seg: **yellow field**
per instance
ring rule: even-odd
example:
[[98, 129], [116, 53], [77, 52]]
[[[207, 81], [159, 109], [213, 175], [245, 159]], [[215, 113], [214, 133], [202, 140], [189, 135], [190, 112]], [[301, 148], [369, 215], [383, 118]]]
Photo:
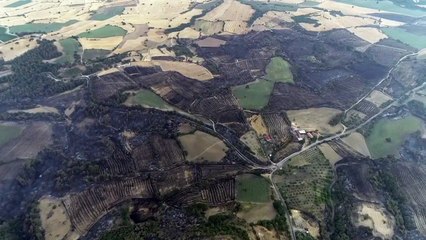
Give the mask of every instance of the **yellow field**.
[[30, 40], [30, 38], [26, 37], [27, 38], [23, 38], [12, 41], [6, 44], [1, 44], [0, 47], [0, 58], [2, 58], [6, 61], [8, 61], [13, 60], [13, 59], [38, 46], [37, 42], [34, 38], [34, 40]]
[[236, 0], [225, 0], [223, 3], [205, 15], [205, 16], [201, 18], [208, 21], [248, 21], [253, 13], [255, 12], [250, 6], [243, 4]]
[[160, 66], [163, 71], [176, 71], [189, 78], [195, 79], [200, 81], [204, 81], [213, 79], [213, 76], [211, 72], [204, 67], [196, 64], [187, 62], [167, 61], [153, 61], [154, 64]]
[[197, 130], [194, 134], [185, 135], [178, 137], [179, 140], [187, 154], [186, 155], [186, 159], [191, 162], [201, 162], [205, 161], [212, 162], [218, 162], [222, 160], [226, 155], [228, 148], [223, 141], [209, 134]]
[[344, 143], [345, 143], [349, 146], [354, 150], [359, 153], [365, 156], [371, 157], [371, 155], [367, 146], [365, 139], [363, 135], [357, 132], [353, 132], [355, 133], [352, 133], [348, 136], [342, 139]]
[[333, 117], [341, 112], [340, 110], [329, 108], [308, 108], [310, 109], [296, 110], [291, 110], [286, 112], [290, 120], [294, 123], [299, 127], [309, 131], [318, 130], [322, 134], [334, 134], [342, 131], [343, 127], [339, 124], [335, 126], [328, 125], [328, 123]]
[[196, 41], [195, 43], [200, 47], [219, 47], [225, 44], [227, 42], [216, 38], [208, 37], [207, 38], [200, 40]]
[[383, 104], [389, 101], [393, 100], [393, 98], [388, 95], [376, 90], [375, 90], [365, 99], [373, 103], [378, 107], [379, 107]]
[[255, 223], [261, 220], [271, 220], [275, 218], [276, 214], [277, 214], [272, 201], [270, 201], [266, 203], [243, 203], [242, 205], [242, 209], [237, 214], [238, 217], [243, 219], [247, 221], [249, 223]]
[[120, 43], [123, 39], [123, 37], [119, 36], [114, 36], [116, 37], [100, 38], [80, 38], [78, 39], [84, 49], [97, 49], [112, 50], [120, 44]]
[[330, 146], [329, 144], [325, 143], [318, 146], [318, 147], [323, 154], [329, 161], [332, 166], [336, 165], [334, 164], [336, 163], [342, 159], [342, 157], [335, 152]]
[[383, 207], [378, 205], [367, 203], [365, 203], [358, 206], [357, 218], [358, 217], [355, 221], [355, 226], [363, 226], [369, 228], [373, 230], [373, 235], [380, 238], [385, 239], [392, 239], [394, 233], [395, 221], [391, 214]]
[[79, 235], [77, 233], [71, 232], [71, 223], [67, 214], [64, 206], [61, 200], [55, 198], [50, 196], [43, 196], [39, 201], [40, 217], [43, 228], [45, 232], [45, 240], [65, 239], [70, 240], [78, 239]]
[[262, 137], [263, 135], [268, 134], [268, 130], [265, 124], [261, 115], [253, 115], [252, 117], [248, 119], [252, 128], [253, 128], [258, 135], [258, 136]]
[[250, 131], [248, 132], [242, 136], [241, 136], [240, 140], [245, 144], [255, 153], [256, 157], [260, 159], [260, 160], [267, 161], [265, 155], [265, 154], [260, 143], [258, 139], [258, 137], [255, 131]]

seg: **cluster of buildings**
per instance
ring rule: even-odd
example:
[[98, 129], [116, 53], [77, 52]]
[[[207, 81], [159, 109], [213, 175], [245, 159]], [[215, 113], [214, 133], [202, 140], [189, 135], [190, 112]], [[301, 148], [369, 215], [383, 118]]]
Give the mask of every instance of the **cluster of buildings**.
[[321, 137], [320, 136], [319, 132], [317, 130], [313, 131], [308, 131], [304, 129], [299, 128], [293, 123], [292, 122], [291, 131], [291, 132], [295, 138], [299, 141], [303, 141], [306, 135], [309, 139], [317, 138]]

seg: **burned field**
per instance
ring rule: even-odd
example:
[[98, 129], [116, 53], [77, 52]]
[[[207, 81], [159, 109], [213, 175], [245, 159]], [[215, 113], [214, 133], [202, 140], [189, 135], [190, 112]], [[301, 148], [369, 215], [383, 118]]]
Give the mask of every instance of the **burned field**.
[[[145, 237], [162, 236], [161, 227], [172, 238], [238, 237], [242, 239], [254, 239], [260, 234], [288, 240], [286, 211], [272, 188], [276, 185], [288, 208], [298, 214], [300, 227], [310, 222], [316, 236], [326, 236], [329, 223], [337, 235], [339, 206], [351, 206], [350, 211], [342, 213], [358, 232], [351, 236], [365, 233], [374, 236], [388, 236], [398, 232], [398, 216], [382, 203], [373, 206], [366, 203], [374, 200], [381, 201], [382, 190], [368, 180], [371, 176], [368, 170], [377, 168], [348, 147], [344, 140], [331, 141], [323, 148], [312, 148], [293, 158], [277, 173], [272, 162], [277, 163], [325, 137], [342, 131], [339, 118], [333, 126], [331, 122], [365, 95], [384, 78], [401, 57], [410, 53], [412, 48], [388, 39], [372, 45], [343, 29], [313, 34], [297, 27], [289, 29], [246, 33], [242, 35], [217, 35], [215, 43], [187, 40], [178, 41], [179, 47], [197, 56], [190, 60], [173, 56], [153, 57], [152, 61], [167, 61], [171, 66], [145, 65], [119, 60], [112, 65], [104, 64], [101, 74], [93, 70], [73, 84], [54, 91], [48, 96], [40, 95], [31, 104], [19, 102], [19, 106], [3, 106], [2, 120], [16, 121], [26, 127], [22, 133], [0, 147], [0, 153], [8, 158], [0, 166], [0, 173], [6, 173], [0, 183], [4, 191], [0, 196], [0, 224], [6, 219], [14, 217], [23, 224], [26, 236], [37, 234], [58, 234], [85, 239], [108, 237], [112, 234], [138, 234]], [[419, 83], [422, 76], [414, 74], [422, 70], [424, 62], [406, 58], [377, 90], [394, 99], [405, 90]], [[259, 108], [245, 108], [233, 89], [239, 86], [244, 88], [260, 80], [268, 82], [268, 92]], [[168, 111], [137, 104], [125, 104], [134, 92], [148, 92], [169, 106]], [[387, 98], [376, 100], [372, 97], [359, 102], [352, 110], [369, 117], [379, 113]], [[344, 174], [354, 186], [350, 202], [331, 199], [329, 191], [345, 183]], [[192, 61], [209, 76], [203, 80], [191, 78], [187, 71], [171, 71], [179, 65], [172, 62]], [[58, 113], [28, 114], [6, 112], [12, 109], [30, 109], [38, 105], [57, 109]], [[51, 213], [66, 225], [59, 234], [54, 230], [47, 217]], [[41, 217], [44, 233], [37, 222], [34, 205], [43, 206]], [[377, 213], [387, 216], [389, 225], [376, 228], [381, 219], [373, 219]], [[30, 136], [37, 139], [31, 148], [21, 150]], [[417, 209], [419, 224], [423, 221], [423, 209]], [[412, 200], [412, 205], [425, 203], [420, 197]], [[331, 110], [322, 115], [312, 113], [326, 108]], [[353, 173], [348, 168], [353, 164], [360, 167]], [[56, 213], [50, 203], [65, 211]], [[414, 168], [408, 167], [404, 170], [413, 175]], [[355, 216], [372, 215], [364, 220]], [[402, 185], [408, 181], [401, 177]]]

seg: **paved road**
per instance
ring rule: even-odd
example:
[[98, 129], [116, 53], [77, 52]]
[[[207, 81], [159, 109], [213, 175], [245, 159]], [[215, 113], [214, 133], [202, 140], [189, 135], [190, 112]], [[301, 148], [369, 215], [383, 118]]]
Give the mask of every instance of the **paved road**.
[[[279, 162], [267, 167], [272, 170], [270, 177], [272, 184], [273, 189], [284, 205], [286, 207], [285, 201], [276, 185], [272, 180], [272, 177], [275, 172], [280, 169], [292, 158], [301, 154], [306, 151], [315, 147], [321, 144], [337, 139], [341, 137], [349, 134], [358, 130], [379, 116], [384, 112], [393, 106], [397, 105], [399, 99], [396, 99], [390, 104], [368, 119], [356, 127], [348, 130], [345, 126], [343, 132], [333, 135], [304, 147], [299, 151], [292, 154], [284, 158]], [[412, 53], [404, 56], [388, 71], [387, 75], [376, 84], [367, 94], [362, 97], [355, 103], [344, 111], [345, 114], [363, 100], [370, 95], [370, 93], [376, 89], [379, 85], [389, 78], [392, 72], [400, 63], [406, 59], [411, 56], [417, 55], [417, 53]], [[287, 211], [287, 216], [292, 240], [295, 240], [295, 235], [293, 227], [291, 223], [290, 216]], [[411, 94], [425, 86], [426, 82], [423, 83], [423, 84], [417, 87], [406, 92], [402, 97], [408, 93]]]

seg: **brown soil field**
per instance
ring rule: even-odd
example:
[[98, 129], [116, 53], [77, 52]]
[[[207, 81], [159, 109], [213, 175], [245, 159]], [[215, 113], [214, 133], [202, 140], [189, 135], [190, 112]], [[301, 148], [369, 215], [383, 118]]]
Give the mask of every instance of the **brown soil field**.
[[252, 128], [253, 128], [258, 135], [258, 136], [262, 137], [263, 135], [268, 134], [268, 130], [263, 119], [261, 115], [253, 115], [252, 117], [248, 119]]
[[342, 141], [352, 148], [352, 149], [361, 154], [365, 156], [371, 157], [369, 150], [366, 143], [365, 139], [363, 135], [357, 132], [353, 132], [355, 133], [352, 133], [348, 136], [342, 139]]
[[185, 135], [178, 137], [178, 139], [187, 153], [186, 158], [188, 161], [195, 162], [201, 162], [205, 161], [212, 162], [218, 162], [222, 160], [226, 155], [227, 150], [228, 152], [228, 147], [219, 139], [213, 136], [206, 133], [197, 130], [194, 134]]
[[392, 100], [394, 99], [388, 95], [385, 94], [379, 91], [375, 90], [365, 99], [373, 103], [378, 107], [380, 107], [382, 104]]
[[256, 31], [263, 31], [273, 29], [287, 29], [281, 25], [286, 22], [294, 22], [294, 21], [291, 14], [286, 12], [269, 11], [266, 13], [261, 17], [256, 19], [251, 27], [251, 29], [255, 30]]
[[211, 37], [207, 37], [207, 38], [200, 40], [196, 41], [195, 43], [200, 47], [219, 47], [227, 43], [226, 42], [226, 41], [221, 40], [216, 38]]
[[243, 219], [249, 223], [255, 223], [261, 220], [271, 220], [275, 218], [276, 214], [277, 214], [272, 201], [270, 201], [270, 202], [262, 204], [250, 203], [243, 203], [242, 205], [242, 209], [237, 214], [238, 217]]
[[329, 161], [332, 166], [333, 166], [339, 161], [343, 158], [337, 154], [326, 142], [325, 144], [318, 145], [318, 147], [323, 154]]
[[195, 79], [200, 81], [204, 81], [213, 79], [213, 76], [211, 72], [204, 67], [196, 64], [187, 62], [167, 61], [154, 61], [153, 63], [160, 66], [163, 71], [176, 71], [189, 78]]
[[335, 126], [328, 125], [328, 123], [333, 117], [341, 112], [340, 110], [329, 108], [309, 108], [302, 110], [291, 110], [287, 112], [289, 119], [299, 127], [311, 131], [318, 130], [322, 134], [334, 134], [342, 131], [343, 127], [339, 124]]
[[79, 235], [77, 233], [71, 232], [71, 223], [64, 206], [61, 200], [55, 198], [50, 196], [43, 196], [39, 201], [40, 217], [43, 228], [45, 232], [44, 235], [46, 240], [64, 239], [71, 240], [78, 239]]

